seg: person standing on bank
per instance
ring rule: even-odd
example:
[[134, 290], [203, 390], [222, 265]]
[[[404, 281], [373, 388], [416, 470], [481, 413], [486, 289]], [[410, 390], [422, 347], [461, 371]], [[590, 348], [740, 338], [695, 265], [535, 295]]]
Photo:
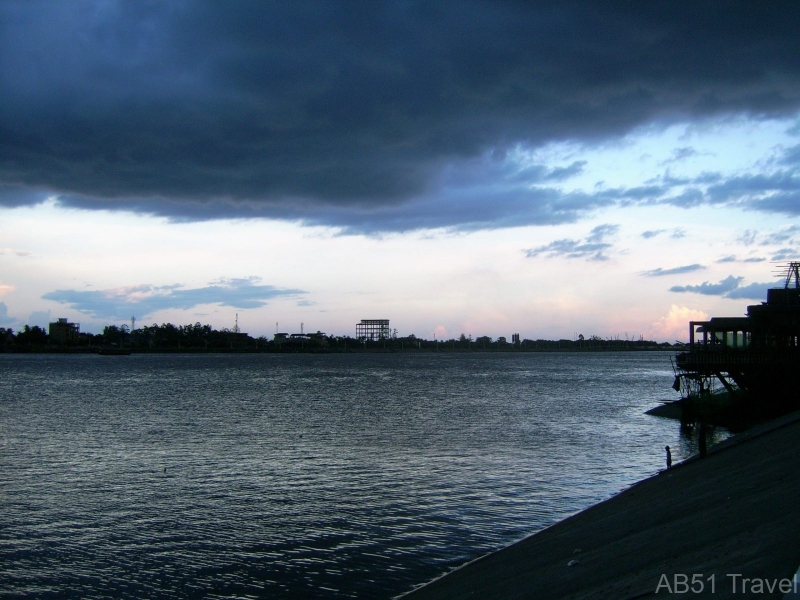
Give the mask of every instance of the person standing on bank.
[[667, 444], [667, 446], [665, 446], [666, 456], [666, 461], [667, 469], [670, 469], [672, 465], [672, 457], [670, 448]]

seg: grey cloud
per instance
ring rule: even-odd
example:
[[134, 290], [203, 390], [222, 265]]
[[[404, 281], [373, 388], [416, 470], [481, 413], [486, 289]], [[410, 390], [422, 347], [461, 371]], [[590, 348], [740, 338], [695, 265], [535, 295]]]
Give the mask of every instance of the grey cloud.
[[686, 265], [669, 269], [658, 268], [648, 271], [642, 273], [642, 275], [649, 277], [666, 276], [670, 275], [681, 274], [703, 270], [707, 267], [699, 264], [689, 264], [691, 265]]
[[771, 232], [762, 237], [761, 245], [780, 245], [788, 242], [790, 243], [794, 241], [794, 237], [800, 233], [800, 226], [796, 225], [789, 226], [777, 231]]
[[751, 210], [780, 213], [792, 216], [800, 215], [800, 161], [790, 155], [795, 149], [785, 150], [777, 163], [791, 163], [791, 167], [755, 173], [747, 173], [726, 177], [719, 173], [705, 173], [693, 178], [674, 177], [667, 173], [661, 177], [650, 180], [653, 191], [649, 204], [667, 204], [683, 208], [690, 208], [702, 205], [729, 205]]
[[690, 208], [702, 205], [708, 203], [708, 196], [701, 190], [694, 188], [690, 188], [684, 190], [676, 195], [665, 198], [663, 202], [683, 208]]
[[661, 229], [657, 230], [651, 230], [645, 231], [640, 235], [645, 239], [650, 239], [657, 236], [666, 231], [667, 230]]
[[[789, 165], [795, 166], [800, 165], [800, 145], [796, 145], [785, 150], [781, 156], [778, 161], [780, 164]], [[799, 123], [796, 128], [800, 127]]]
[[[336, 206], [320, 202], [297, 203], [293, 206], [227, 199], [224, 203], [189, 200], [180, 201], [183, 207], [182, 217], [171, 216], [176, 221], [222, 219], [234, 214], [241, 218], [280, 218], [305, 224], [337, 227], [345, 234], [376, 234], [438, 228], [465, 231], [531, 225], [551, 225], [575, 222], [590, 210], [612, 205], [616, 202], [614, 194], [597, 195], [580, 192], [565, 192], [554, 187], [530, 185], [553, 180], [554, 170], [538, 165], [520, 169], [509, 161], [499, 160], [489, 155], [466, 161], [460, 165], [447, 167], [431, 182], [426, 190], [401, 202], [387, 202], [370, 205]], [[174, 210], [165, 210], [175, 200], [161, 199], [138, 199], [141, 212], [169, 217]], [[65, 204], [86, 209], [94, 209], [110, 202], [74, 196], [62, 200]], [[113, 201], [114, 208], [125, 209], [125, 202]]]
[[724, 176], [718, 172], [711, 172], [705, 171], [698, 175], [693, 177], [677, 177], [668, 172], [662, 176], [653, 179], [653, 182], [660, 181], [664, 186], [673, 187], [691, 184], [696, 185], [709, 185], [717, 183], [724, 180]]
[[[771, 260], [776, 261], [794, 260], [800, 257], [800, 249], [798, 249], [798, 239], [800, 236], [800, 225], [789, 225], [777, 230], [763, 232], [759, 232], [752, 230], [747, 230], [737, 238], [737, 242], [747, 245], [757, 245], [761, 247], [779, 247], [771, 251]], [[761, 257], [750, 257], [744, 262], [762, 262], [767, 259]]]
[[45, 311], [36, 311], [30, 314], [26, 323], [32, 326], [37, 326], [41, 327], [46, 330], [48, 329], [48, 324], [53, 320], [51, 314], [51, 310]]
[[758, 235], [757, 231], [750, 230], [746, 230], [737, 238], [737, 242], [746, 245], [750, 245], [754, 244]]
[[674, 239], [680, 239], [685, 237], [686, 233], [684, 229], [680, 228], [676, 228], [673, 232], [670, 237]]
[[611, 244], [605, 243], [582, 243], [578, 240], [564, 239], [560, 239], [546, 245], [531, 249], [525, 251], [527, 257], [534, 257], [540, 254], [546, 254], [550, 257], [561, 256], [567, 258], [587, 258], [593, 260], [608, 260], [607, 256], [603, 254], [603, 251], [611, 247]]
[[669, 291], [682, 293], [689, 292], [707, 295], [719, 295], [723, 296], [738, 288], [740, 283], [743, 279], [743, 277], [728, 276], [727, 278], [715, 284], [709, 282], [705, 282], [699, 285], [675, 286], [671, 287]]
[[[260, 217], [339, 226], [348, 231], [375, 232], [438, 227], [470, 228], [567, 222], [606, 202], [650, 202], [665, 190], [644, 187], [593, 197], [548, 190], [528, 195], [509, 179], [505, 190], [479, 182], [473, 190], [445, 187], [441, 204], [434, 195], [449, 167], [465, 172], [472, 162], [490, 153], [502, 163], [508, 150], [562, 140], [593, 142], [621, 135], [640, 125], [739, 113], [767, 117], [791, 114], [800, 107], [800, 45], [794, 24], [800, 20], [800, 7], [792, 3], [721, 3], [458, 2], [284, 3], [276, 2], [60, 3], [33, 0], [0, 4], [0, 187], [0, 206], [22, 206], [56, 194], [64, 205], [90, 209], [130, 210], [182, 220]], [[565, 167], [518, 175], [550, 186], [578, 174], [584, 166], [578, 162]], [[791, 198], [770, 197], [754, 208], [792, 212]], [[674, 200], [687, 206], [698, 199], [689, 193]]]
[[524, 250], [526, 257], [532, 258], [541, 255], [545, 255], [549, 258], [557, 257], [572, 258], [585, 258], [590, 260], [601, 261], [608, 260], [608, 256], [603, 252], [612, 247], [612, 244], [604, 241], [607, 236], [614, 235], [618, 230], [618, 225], [604, 224], [594, 228], [584, 240], [564, 239], [554, 241], [549, 244]]
[[767, 290], [776, 287], [776, 283], [753, 283], [746, 286], [738, 287], [728, 292], [725, 297], [733, 299], [748, 299], [765, 301], [767, 296]]
[[718, 204], [736, 202], [757, 210], [790, 214], [800, 214], [800, 174], [792, 171], [781, 171], [769, 174], [755, 174], [732, 177], [720, 183], [708, 187], [704, 196], [707, 203]]
[[697, 151], [690, 147], [683, 147], [673, 150], [673, 159], [677, 160], [681, 160], [697, 155]]
[[[575, 222], [590, 210], [615, 204], [614, 197], [576, 192], [565, 192], [553, 187], [530, 186], [511, 165], [475, 160], [462, 167], [449, 167], [426, 192], [403, 203], [353, 209], [319, 206], [305, 214], [301, 220], [308, 225], [330, 225], [338, 227], [345, 233], [360, 233], [379, 234], [386, 231], [400, 232], [423, 229], [443, 228], [464, 231], [531, 225], [553, 225]], [[537, 177], [546, 178], [547, 174], [543, 171]]]
[[555, 181], [557, 182], [564, 181], [583, 172], [584, 168], [588, 161], [576, 161], [566, 167], [552, 169], [545, 177], [545, 181]]
[[684, 147], [673, 150], [672, 156], [667, 160], [664, 161], [660, 164], [664, 165], [677, 162], [682, 161], [698, 154], [696, 150], [690, 147]]
[[619, 231], [619, 226], [614, 224], [603, 224], [597, 226], [591, 230], [590, 234], [586, 238], [587, 242], [592, 243], [602, 242], [607, 237], [615, 235]]
[[58, 290], [45, 294], [43, 298], [61, 303], [95, 318], [128, 319], [132, 315], [142, 318], [161, 310], [172, 309], [181, 309], [186, 310], [198, 305], [207, 304], [218, 304], [242, 309], [255, 308], [266, 305], [268, 300], [275, 298], [296, 296], [308, 293], [302, 290], [278, 288], [270, 285], [260, 285], [257, 278], [240, 278], [238, 279], [222, 279], [204, 288], [184, 289], [180, 284], [161, 286], [146, 284], [111, 290]]
[[7, 306], [4, 302], [0, 301], [0, 326], [5, 327], [12, 324], [17, 321], [15, 319], [8, 316], [8, 310]]
[[714, 262], [721, 263], [731, 263], [736, 262], [751, 263], [755, 263], [764, 262], [766, 259], [762, 257], [751, 257], [739, 260], [735, 255], [730, 255], [719, 259]]
[[[22, 186], [4, 183], [0, 180], [0, 206], [11, 208], [34, 205], [45, 201], [51, 195], [43, 190], [32, 189]], [[0, 166], [0, 174], [2, 169]]]
[[779, 261], [794, 260], [800, 258], [800, 250], [793, 248], [782, 248], [772, 255], [771, 260], [775, 261]]

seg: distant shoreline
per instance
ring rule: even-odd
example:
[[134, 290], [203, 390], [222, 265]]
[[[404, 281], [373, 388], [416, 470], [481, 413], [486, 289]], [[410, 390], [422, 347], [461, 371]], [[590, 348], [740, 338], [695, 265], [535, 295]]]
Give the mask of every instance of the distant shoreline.
[[[557, 353], [606, 353], [649, 352], [678, 352], [681, 347], [620, 347], [606, 348], [600, 347], [578, 348], [523, 348], [515, 347], [499, 349], [493, 348], [486, 349], [462, 348], [450, 348], [442, 344], [441, 348], [317, 348], [255, 349], [251, 348], [231, 349], [174, 348], [148, 349], [131, 348], [131, 354], [406, 354], [482, 354]], [[32, 349], [0, 349], [0, 354], [100, 354], [100, 348], [36, 348]]]

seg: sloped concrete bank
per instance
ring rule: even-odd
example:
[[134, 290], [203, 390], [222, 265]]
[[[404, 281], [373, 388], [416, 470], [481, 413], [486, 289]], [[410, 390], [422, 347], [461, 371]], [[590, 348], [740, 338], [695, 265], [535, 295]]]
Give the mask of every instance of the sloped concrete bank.
[[404, 600], [483, 599], [550, 599], [703, 597], [718, 598], [783, 598], [800, 561], [800, 413], [795, 413], [739, 434], [709, 449], [706, 458], [693, 458], [638, 483], [610, 499], [585, 510], [519, 542], [470, 563], [403, 596]]

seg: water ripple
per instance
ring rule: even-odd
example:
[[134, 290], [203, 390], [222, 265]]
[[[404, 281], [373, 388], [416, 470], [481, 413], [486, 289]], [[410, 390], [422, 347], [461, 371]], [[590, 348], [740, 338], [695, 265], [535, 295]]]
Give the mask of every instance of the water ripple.
[[673, 423], [641, 414], [668, 391], [672, 376], [666, 354], [620, 354], [228, 356], [0, 356], [0, 596], [58, 598], [180, 597], [237, 598], [388, 598], [536, 530], [613, 493], [661, 467], [663, 445], [676, 447], [676, 458], [692, 449]]

